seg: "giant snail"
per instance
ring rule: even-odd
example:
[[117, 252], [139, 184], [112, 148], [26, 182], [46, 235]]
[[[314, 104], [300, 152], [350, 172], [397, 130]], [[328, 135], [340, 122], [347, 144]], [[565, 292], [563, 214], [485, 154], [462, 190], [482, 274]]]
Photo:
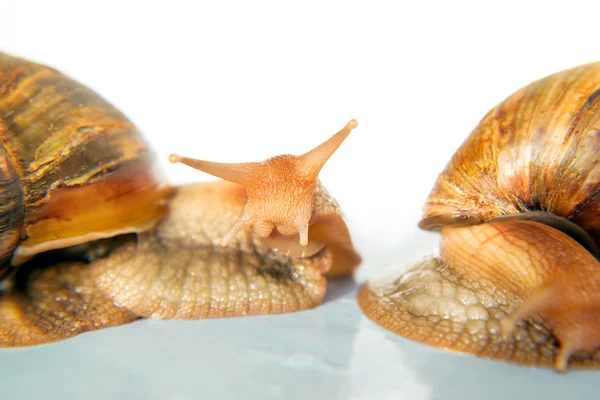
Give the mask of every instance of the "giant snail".
[[123, 324], [142, 317], [161, 319], [192, 319], [291, 312], [314, 307], [324, 299], [327, 276], [348, 276], [360, 261], [337, 203], [317, 180], [320, 169], [357, 124], [354, 119], [327, 141], [301, 156], [281, 155], [263, 162], [228, 164], [196, 160], [174, 155], [169, 157], [226, 180], [174, 187], [164, 181], [155, 155], [135, 126], [113, 106], [89, 89], [51, 68], [0, 53], [0, 280], [0, 346], [27, 346], [65, 339], [86, 331]]
[[519, 90], [489, 112], [455, 153], [437, 180], [426, 202], [419, 226], [424, 229], [441, 232], [440, 257], [428, 259], [399, 276], [380, 279], [366, 284], [359, 294], [359, 304], [368, 317], [389, 330], [407, 338], [442, 348], [525, 365], [552, 366], [563, 372], [567, 367], [596, 368], [600, 366], [600, 267], [597, 259], [600, 240], [600, 62], [560, 72], [535, 82]]

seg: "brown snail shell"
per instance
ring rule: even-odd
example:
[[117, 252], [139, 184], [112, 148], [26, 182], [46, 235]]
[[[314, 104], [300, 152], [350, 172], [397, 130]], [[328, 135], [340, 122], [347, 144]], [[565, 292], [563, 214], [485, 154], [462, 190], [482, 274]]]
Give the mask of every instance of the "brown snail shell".
[[40, 252], [70, 246], [120, 234], [148, 229], [165, 214], [165, 198], [169, 192], [156, 167], [154, 157], [147, 144], [136, 128], [117, 110], [89, 89], [50, 68], [0, 53], [0, 136], [2, 143], [0, 150], [1, 163], [0, 170], [0, 221], [2, 228], [0, 235], [0, 273], [11, 265], [18, 265]]
[[317, 180], [320, 169], [356, 125], [354, 120], [323, 144], [301, 156], [283, 155], [258, 163], [224, 164], [172, 156], [172, 161], [181, 161], [230, 181], [170, 187], [159, 176], [152, 151], [137, 129], [116, 109], [86, 87], [49, 68], [0, 53], [0, 229], [0, 253], [4, 275], [13, 274], [0, 283], [0, 346], [25, 346], [61, 340], [86, 331], [123, 324], [141, 317], [161, 319], [191, 319], [291, 312], [317, 306], [326, 293], [326, 276], [346, 276], [360, 263], [338, 204]]
[[600, 62], [566, 70], [535, 82], [521, 89], [490, 111], [457, 151], [439, 177], [426, 203], [420, 228], [442, 231], [441, 259], [433, 259], [415, 267], [397, 279], [383, 283], [368, 283], [359, 294], [359, 305], [371, 319], [402, 336], [439, 347], [527, 365], [551, 366], [563, 371], [567, 366], [600, 367], [600, 321], [600, 263], [594, 258], [600, 239]]

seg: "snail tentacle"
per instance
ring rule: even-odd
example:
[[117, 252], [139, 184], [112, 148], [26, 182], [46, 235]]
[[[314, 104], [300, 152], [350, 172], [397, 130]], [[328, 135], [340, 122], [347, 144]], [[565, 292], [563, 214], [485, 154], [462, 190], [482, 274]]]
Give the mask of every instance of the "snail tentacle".
[[320, 171], [327, 161], [335, 152], [350, 133], [354, 129], [358, 126], [358, 122], [354, 119], [352, 119], [339, 131], [327, 140], [312, 150], [299, 157], [301, 160], [301, 164], [305, 174], [314, 176], [316, 178]]
[[191, 167], [229, 181], [240, 184], [246, 188], [248, 199], [243, 215], [222, 240], [222, 245], [226, 246], [235, 235], [247, 226], [251, 226], [258, 235], [264, 237], [269, 236], [274, 227], [283, 235], [299, 234], [299, 243], [303, 246], [308, 245], [308, 229], [314, 213], [314, 205], [318, 183], [318, 174], [327, 161], [358, 124], [354, 118], [343, 128], [327, 140], [312, 150], [300, 156], [288, 155], [280, 155], [259, 163], [218, 163], [188, 158], [173, 154], [169, 157], [170, 161], [182, 163]]
[[[231, 239], [239, 232], [248, 227], [252, 225], [254, 221], [249, 218], [247, 214], [244, 214], [235, 224], [223, 238], [221, 241], [221, 246], [226, 247]], [[270, 230], [269, 233], [270, 235]]]
[[260, 180], [260, 176], [268, 172], [263, 164], [254, 162], [242, 163], [222, 163], [184, 157], [176, 154], [171, 154], [168, 160], [172, 163], [181, 163], [190, 167], [228, 181], [240, 184], [246, 186], [254, 185]]
[[546, 288], [541, 288], [528, 299], [522, 305], [506, 318], [502, 322], [502, 333], [507, 336], [513, 333], [520, 322], [528, 318], [536, 315], [542, 312], [552, 306], [552, 300], [557, 294], [556, 287], [544, 287]]

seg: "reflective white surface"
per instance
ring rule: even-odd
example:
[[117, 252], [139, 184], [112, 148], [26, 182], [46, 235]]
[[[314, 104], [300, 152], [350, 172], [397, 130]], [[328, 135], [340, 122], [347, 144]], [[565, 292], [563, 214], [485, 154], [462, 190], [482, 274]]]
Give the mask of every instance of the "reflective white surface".
[[[294, 314], [199, 321], [158, 321], [142, 320], [125, 326], [84, 334], [64, 342], [27, 349], [0, 350], [0, 370], [2, 374], [0, 397], [4, 399], [66, 398], [143, 400], [156, 399], [179, 400], [205, 398], [230, 399], [484, 399], [530, 398], [555, 399], [596, 398], [598, 393], [598, 373], [594, 371], [578, 371], [560, 375], [552, 371], [513, 366], [435, 349], [402, 339], [380, 328], [360, 313], [355, 300], [358, 285], [348, 280], [332, 283], [324, 304], [313, 310]], [[435, 242], [434, 238], [417, 235], [419, 240], [410, 247], [418, 248], [420, 243]]]
[[[169, 152], [220, 161], [256, 161], [281, 153], [303, 153], [337, 131], [352, 117], [360, 124], [322, 171], [321, 179], [345, 210], [356, 244], [365, 261], [355, 277], [359, 283], [389, 268], [398, 270], [436, 248], [437, 237], [415, 229], [422, 205], [436, 177], [461, 142], [490, 108], [521, 86], [563, 68], [600, 59], [597, 30], [598, 2], [557, 4], [515, 1], [465, 4], [458, 2], [323, 2], [237, 1], [201, 2], [0, 0], [0, 50], [50, 64], [92, 87], [121, 109], [141, 128], [155, 148], [172, 183], [211, 179], [183, 166], [165, 164]], [[89, 333], [64, 342], [32, 348], [0, 350], [0, 399], [191, 399], [204, 398], [227, 399], [418, 399], [595, 398], [600, 388], [599, 372], [577, 372], [559, 375], [551, 371], [522, 368], [437, 350], [405, 340], [381, 329], [362, 316], [355, 301], [357, 285], [349, 281], [332, 283], [324, 304], [314, 310], [288, 315], [200, 321], [140, 321], [126, 326]]]

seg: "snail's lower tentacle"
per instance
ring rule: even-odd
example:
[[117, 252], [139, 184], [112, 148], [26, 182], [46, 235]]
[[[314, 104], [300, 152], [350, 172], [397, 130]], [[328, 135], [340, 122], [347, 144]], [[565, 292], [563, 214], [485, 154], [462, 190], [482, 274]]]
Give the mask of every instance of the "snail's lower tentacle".
[[518, 308], [502, 321], [502, 328], [503, 334], [508, 335], [513, 333], [517, 325], [520, 322], [541, 312], [550, 307], [551, 307], [553, 298], [557, 294], [555, 288], [551, 287], [545, 287], [539, 289]]
[[252, 221], [248, 218], [246, 214], [240, 218], [224, 237], [221, 241], [221, 246], [226, 247], [232, 238], [238, 233], [248, 227], [252, 225]]
[[566, 343], [561, 343], [560, 350], [556, 358], [554, 365], [555, 370], [559, 372], [565, 372], [567, 368], [569, 360], [575, 348], [573, 344], [569, 342], [564, 342]]

